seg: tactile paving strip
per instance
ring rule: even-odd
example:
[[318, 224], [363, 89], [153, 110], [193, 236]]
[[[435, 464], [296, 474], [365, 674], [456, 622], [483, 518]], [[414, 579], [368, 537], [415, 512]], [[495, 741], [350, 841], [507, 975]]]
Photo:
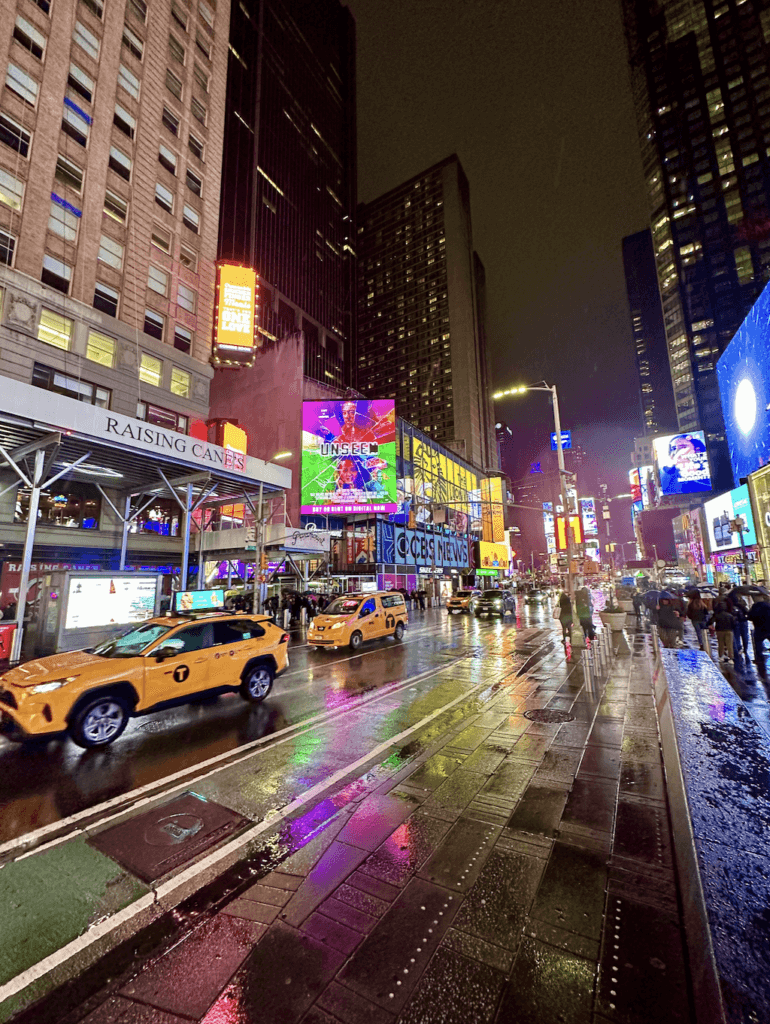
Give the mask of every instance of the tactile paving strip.
[[501, 830], [499, 827], [463, 817], [453, 827], [442, 844], [418, 872], [417, 876], [446, 887], [454, 892], [461, 893], [467, 892], [477, 879], [486, 860]]

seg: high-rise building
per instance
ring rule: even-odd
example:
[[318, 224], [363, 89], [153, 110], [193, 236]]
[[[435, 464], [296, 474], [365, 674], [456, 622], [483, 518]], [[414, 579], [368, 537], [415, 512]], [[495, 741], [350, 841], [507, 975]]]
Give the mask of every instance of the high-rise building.
[[639, 393], [644, 430], [650, 434], [674, 432], [677, 427], [671, 372], [667, 356], [667, 348], [651, 232], [647, 229], [623, 238], [623, 257], [639, 386]]
[[358, 389], [367, 395], [396, 398], [398, 413], [481, 469], [498, 467], [498, 459], [488, 380], [485, 329], [485, 289], [483, 265], [473, 249], [469, 185], [456, 154], [451, 156], [359, 209], [358, 245], [359, 277], [357, 369]]
[[715, 366], [717, 360], [770, 276], [770, 165], [768, 155], [770, 140], [770, 9], [762, 0], [713, 4], [702, 0], [624, 0], [625, 22], [644, 171], [650, 202], [652, 234], [679, 430], [705, 429], [716, 488], [732, 486]]
[[223, 164], [219, 257], [252, 266], [259, 274], [260, 332], [268, 344], [302, 331], [305, 336], [305, 375], [334, 387], [350, 383], [355, 326], [355, 281], [354, 222], [356, 199], [355, 24], [349, 10], [336, 0], [243, 0], [232, 4]]

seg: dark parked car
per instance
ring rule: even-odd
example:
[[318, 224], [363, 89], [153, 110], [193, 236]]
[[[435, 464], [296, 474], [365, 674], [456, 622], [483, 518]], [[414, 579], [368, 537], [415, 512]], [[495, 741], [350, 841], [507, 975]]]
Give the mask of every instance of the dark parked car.
[[478, 617], [486, 614], [503, 616], [508, 612], [515, 612], [516, 604], [514, 594], [507, 590], [492, 589], [482, 592], [476, 599], [474, 606], [474, 614]]

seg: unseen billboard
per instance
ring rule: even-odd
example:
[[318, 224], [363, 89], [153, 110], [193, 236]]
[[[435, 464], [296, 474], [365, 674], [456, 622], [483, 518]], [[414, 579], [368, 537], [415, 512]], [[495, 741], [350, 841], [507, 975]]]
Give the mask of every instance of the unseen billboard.
[[654, 458], [661, 494], [666, 495], [694, 493], [711, 490], [711, 480], [704, 431], [693, 431], [654, 438], [653, 443]]
[[302, 428], [301, 512], [308, 514], [394, 513], [398, 511], [396, 468], [396, 436], [395, 403], [393, 399], [303, 402]]
[[770, 284], [764, 289], [737, 332], [717, 362], [717, 374], [731, 463], [736, 483], [770, 462], [770, 376], [767, 371], [770, 364]]
[[756, 545], [757, 541], [754, 519], [747, 485], [743, 485], [705, 503], [703, 507], [708, 533], [711, 554], [724, 550], [741, 548], [741, 535], [731, 530], [731, 522], [739, 518], [744, 522], [743, 541], [744, 546]]

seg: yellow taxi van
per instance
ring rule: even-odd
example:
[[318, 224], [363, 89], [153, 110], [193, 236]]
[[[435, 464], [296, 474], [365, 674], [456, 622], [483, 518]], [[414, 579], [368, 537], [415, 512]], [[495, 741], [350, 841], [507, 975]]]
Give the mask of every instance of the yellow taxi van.
[[409, 622], [403, 595], [396, 591], [380, 591], [372, 593], [351, 593], [335, 598], [324, 611], [313, 619], [308, 631], [307, 640], [310, 646], [321, 648], [347, 646], [354, 650], [358, 649], [364, 641], [390, 636], [400, 641]]
[[[200, 695], [236, 691], [247, 701], [260, 702], [269, 695], [275, 677], [289, 668], [288, 647], [289, 635], [265, 616], [214, 612], [202, 614], [189, 613], [149, 619], [90, 650], [66, 652], [25, 663], [0, 676], [0, 732], [15, 741], [66, 733], [83, 748], [107, 746], [119, 737], [130, 718], [185, 703]], [[176, 602], [177, 608], [189, 607], [189, 602]]]

